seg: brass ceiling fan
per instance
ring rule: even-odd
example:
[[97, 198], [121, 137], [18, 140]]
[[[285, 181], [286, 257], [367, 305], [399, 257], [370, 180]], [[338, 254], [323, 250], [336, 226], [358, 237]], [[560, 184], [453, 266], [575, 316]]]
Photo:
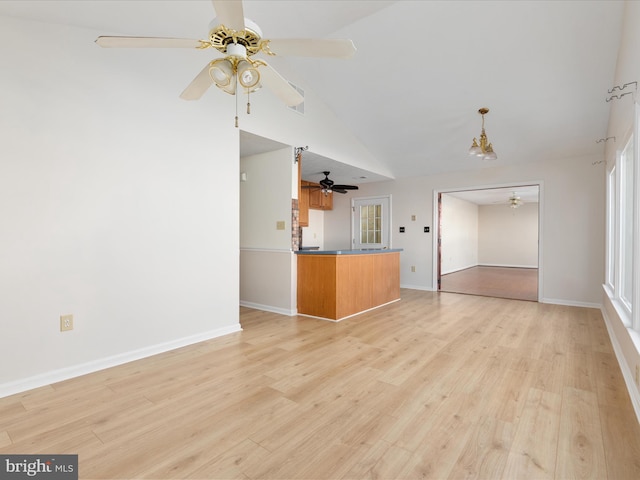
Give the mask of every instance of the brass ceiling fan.
[[[96, 39], [97, 45], [107, 48], [192, 48], [204, 50], [214, 49], [220, 52], [223, 56], [208, 62], [205, 66], [180, 95], [184, 100], [198, 100], [212, 84], [229, 94], [235, 95], [242, 90], [248, 95], [256, 91], [264, 84], [289, 107], [302, 103], [303, 98], [295, 88], [265, 61], [254, 57], [260, 53], [268, 55], [341, 58], [346, 59], [352, 57], [356, 50], [352, 40], [345, 39], [264, 39], [258, 25], [244, 17], [242, 1], [211, 0], [217, 16], [210, 24], [207, 40], [199, 40], [179, 38], [116, 36], [101, 36]], [[236, 127], [238, 126], [237, 105], [236, 103]], [[246, 113], [250, 113], [250, 105], [248, 101]]]

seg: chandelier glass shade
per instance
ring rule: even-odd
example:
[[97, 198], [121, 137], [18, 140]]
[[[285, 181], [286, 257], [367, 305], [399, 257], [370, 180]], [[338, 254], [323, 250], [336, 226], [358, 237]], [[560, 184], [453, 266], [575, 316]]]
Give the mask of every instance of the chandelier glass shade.
[[481, 108], [477, 111], [482, 115], [482, 128], [479, 142], [477, 138], [473, 138], [472, 144], [468, 151], [469, 155], [476, 156], [486, 160], [493, 160], [497, 159], [497, 156], [493, 149], [492, 144], [488, 140], [484, 126], [484, 115], [489, 112], [489, 108]]

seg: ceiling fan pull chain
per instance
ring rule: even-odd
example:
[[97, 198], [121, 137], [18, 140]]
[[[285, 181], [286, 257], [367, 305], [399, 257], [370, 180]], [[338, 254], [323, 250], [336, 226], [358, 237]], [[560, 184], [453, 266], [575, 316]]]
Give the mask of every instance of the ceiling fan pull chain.
[[251, 90], [247, 89], [247, 114], [250, 114], [250, 91]]
[[235, 127], [238, 128], [238, 104], [237, 85], [237, 75], [234, 74], [234, 80], [236, 84], [234, 91], [237, 93], [234, 95], [235, 99]]

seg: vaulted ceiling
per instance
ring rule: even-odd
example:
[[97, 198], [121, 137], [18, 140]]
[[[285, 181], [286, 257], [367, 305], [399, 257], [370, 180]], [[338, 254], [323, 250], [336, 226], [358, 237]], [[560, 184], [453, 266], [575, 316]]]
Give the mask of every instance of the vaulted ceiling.
[[[389, 168], [395, 178], [483, 168], [487, 164], [466, 154], [473, 138], [480, 135], [481, 124], [480, 107], [489, 107], [484, 126], [498, 156], [492, 165], [505, 165], [603, 153], [605, 144], [596, 141], [606, 136], [609, 107], [607, 90], [612, 89], [625, 2], [596, 0], [442, 1], [285, 0], [281, 1], [245, 0], [243, 13], [258, 24], [267, 38], [323, 37], [352, 38], [358, 53], [350, 60], [294, 58], [278, 59], [287, 62], [369, 150]], [[209, 0], [151, 1], [0, 1], [0, 14], [93, 28], [108, 34], [203, 38], [215, 13]], [[330, 159], [310, 158], [305, 174], [311, 175], [325, 160], [335, 182], [351, 184], [356, 173]], [[194, 65], [194, 74], [200, 70], [201, 62]]]

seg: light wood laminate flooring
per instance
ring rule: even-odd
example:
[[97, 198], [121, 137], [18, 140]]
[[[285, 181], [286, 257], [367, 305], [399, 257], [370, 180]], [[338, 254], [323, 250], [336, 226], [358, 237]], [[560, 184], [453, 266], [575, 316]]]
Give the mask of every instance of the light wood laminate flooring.
[[533, 301], [538, 301], [538, 268], [501, 267], [489, 266], [477, 266], [441, 276], [441, 292], [460, 293], [495, 297]]
[[581, 478], [621, 480], [640, 479], [640, 429], [599, 310], [484, 297], [402, 289], [402, 300], [338, 323], [303, 317], [290, 317], [241, 307], [243, 331], [0, 400], [0, 453], [78, 453], [80, 479], [366, 479], [558, 479]]

